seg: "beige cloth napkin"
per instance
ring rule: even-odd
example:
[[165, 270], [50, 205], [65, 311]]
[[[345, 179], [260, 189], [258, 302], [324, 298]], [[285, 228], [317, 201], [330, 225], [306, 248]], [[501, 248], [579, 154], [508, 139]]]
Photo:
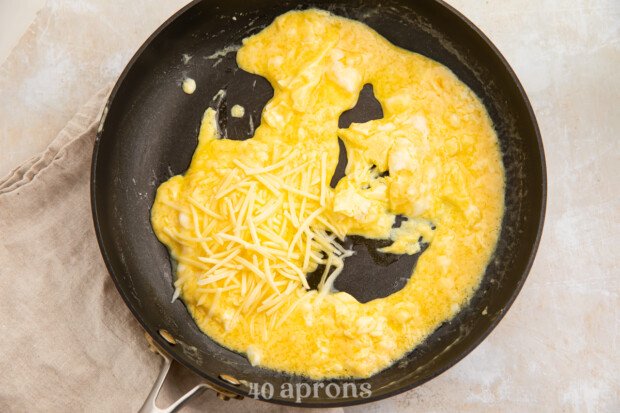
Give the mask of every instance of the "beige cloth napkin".
[[[91, 216], [89, 193], [90, 162], [100, 111], [109, 91], [108, 87], [93, 97], [75, 116], [52, 142], [45, 152], [22, 165], [0, 181], [0, 322], [2, 335], [0, 344], [0, 412], [72, 412], [76, 411], [101, 412], [136, 411], [142, 404], [151, 387], [161, 364], [161, 357], [148, 351], [142, 331], [116, 290], [104, 266], [95, 237]], [[276, 406], [252, 400], [223, 402], [216, 398], [213, 392], [207, 391], [188, 405], [183, 411], [273, 411]], [[199, 378], [177, 365], [160, 396], [159, 405], [164, 406], [199, 382]]]

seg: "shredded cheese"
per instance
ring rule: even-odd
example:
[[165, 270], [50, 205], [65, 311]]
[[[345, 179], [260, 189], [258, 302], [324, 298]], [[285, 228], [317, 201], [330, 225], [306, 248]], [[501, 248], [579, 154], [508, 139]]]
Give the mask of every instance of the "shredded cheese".
[[[200, 298], [199, 305], [209, 307], [208, 314], [212, 315], [224, 292], [239, 294], [238, 307], [221, 321], [226, 331], [234, 327], [242, 314], [251, 314], [250, 328], [254, 331], [254, 323], [262, 323], [263, 337], [269, 337], [267, 325], [280, 326], [310, 293], [306, 274], [317, 269], [319, 265], [325, 266], [320, 286], [320, 294], [326, 294], [343, 267], [343, 259], [352, 254], [338, 243], [337, 239], [343, 239], [345, 232], [325, 214], [328, 195], [326, 178], [327, 153], [308, 157], [307, 161], [290, 169], [286, 168], [294, 157], [298, 157], [298, 149], [282, 149], [285, 154], [277, 163], [258, 164], [233, 160], [234, 165], [217, 179], [210, 180], [209, 185], [218, 185], [215, 196], [206, 200], [201, 198], [199, 189], [195, 189], [184, 203], [176, 193], [174, 198], [164, 200], [162, 204], [177, 211], [184, 224], [180, 231], [163, 230], [170, 238], [188, 250], [187, 256], [176, 257], [177, 261], [192, 268], [198, 286], [205, 295]], [[174, 298], [180, 294], [186, 279], [178, 278]], [[288, 304], [287, 310], [279, 320], [275, 319], [276, 310]]]

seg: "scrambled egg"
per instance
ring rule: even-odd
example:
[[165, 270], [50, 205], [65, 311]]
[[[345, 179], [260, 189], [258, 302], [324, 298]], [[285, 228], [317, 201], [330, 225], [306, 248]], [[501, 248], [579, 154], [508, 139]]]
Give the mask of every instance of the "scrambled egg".
[[[168, 247], [176, 264], [176, 294], [184, 301], [199, 327], [219, 344], [246, 354], [252, 364], [316, 378], [372, 376], [406, 354], [465, 304], [477, 287], [496, 243], [503, 210], [504, 176], [497, 139], [488, 114], [473, 92], [446, 67], [420, 55], [396, 47], [365, 25], [317, 10], [287, 12], [258, 34], [245, 39], [236, 56], [240, 68], [269, 79], [275, 94], [263, 111], [261, 124], [252, 139], [237, 141], [220, 138], [213, 109], [205, 111], [196, 151], [186, 175], [174, 177], [160, 186], [152, 210], [152, 224], [158, 238]], [[411, 279], [403, 289], [387, 297], [362, 304], [348, 294], [329, 289], [351, 253], [340, 246], [339, 239], [352, 234], [394, 241], [382, 251], [397, 254], [418, 254], [421, 240], [431, 243], [418, 262]], [[371, 83], [385, 117], [339, 130], [340, 113], [354, 107], [364, 84]], [[338, 136], [345, 142], [348, 159], [345, 175], [333, 189], [328, 185], [338, 162]], [[308, 289], [305, 274], [324, 269], [319, 291]], [[409, 219], [395, 229], [397, 214]]]

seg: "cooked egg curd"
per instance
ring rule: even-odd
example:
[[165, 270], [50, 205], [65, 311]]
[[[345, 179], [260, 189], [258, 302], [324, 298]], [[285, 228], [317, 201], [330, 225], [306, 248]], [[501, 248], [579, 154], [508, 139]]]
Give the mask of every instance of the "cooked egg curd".
[[[215, 110], [206, 110], [192, 162], [185, 174], [173, 177], [159, 187], [152, 211], [152, 224], [157, 236], [169, 249], [176, 265], [176, 291], [204, 333], [224, 346], [247, 355], [251, 364], [316, 378], [372, 376], [406, 354], [446, 320], [455, 315], [475, 291], [496, 244], [503, 211], [504, 174], [496, 135], [486, 110], [475, 94], [446, 67], [421, 55], [397, 48], [364, 24], [316, 10], [287, 12], [259, 33], [244, 40], [236, 59], [242, 69], [267, 78], [274, 88], [274, 96], [263, 110], [261, 123], [253, 138], [240, 142], [219, 137]], [[382, 251], [395, 254], [418, 254], [421, 240], [429, 243], [405, 288], [389, 296], [362, 304], [346, 293], [333, 291], [332, 284], [352, 253], [341, 246], [341, 239], [352, 234], [394, 241]], [[385, 117], [339, 129], [338, 120], [342, 112], [355, 106], [362, 86], [371, 83]], [[346, 174], [333, 189], [329, 183], [339, 160], [338, 136], [345, 142], [348, 159]], [[316, 270], [323, 271], [318, 290], [310, 290], [305, 275]], [[409, 219], [395, 229], [397, 214]]]

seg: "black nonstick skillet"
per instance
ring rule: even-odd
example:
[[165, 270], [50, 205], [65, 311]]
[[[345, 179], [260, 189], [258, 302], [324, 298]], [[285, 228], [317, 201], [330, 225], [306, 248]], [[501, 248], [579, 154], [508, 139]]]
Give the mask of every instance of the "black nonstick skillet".
[[[474, 349], [498, 323], [519, 292], [531, 267], [542, 231], [546, 196], [546, 180], [543, 148], [535, 117], [522, 87], [503, 56], [475, 26], [447, 4], [434, 0], [337, 1], [208, 0], [192, 2], [166, 21], [135, 54], [116, 83], [106, 107], [93, 153], [91, 187], [93, 218], [101, 251], [111, 276], [130, 310], [167, 357], [166, 371], [172, 358], [204, 378], [207, 383], [226, 393], [247, 396], [253, 388], [268, 390], [252, 394], [275, 403], [318, 407], [352, 405], [389, 397], [417, 386], [445, 371]], [[286, 382], [301, 389], [316, 383], [312, 380], [251, 366], [245, 357], [221, 347], [199, 330], [181, 301], [172, 302], [173, 278], [168, 252], [155, 236], [150, 225], [150, 211], [157, 187], [173, 175], [186, 171], [197, 142], [197, 132], [204, 109], [210, 105], [218, 110], [220, 126], [228, 139], [246, 139], [253, 134], [247, 118], [240, 120], [229, 116], [230, 105], [242, 101], [255, 126], [260, 123], [260, 112], [273, 93], [267, 80], [240, 70], [235, 63], [235, 47], [244, 38], [259, 31], [287, 10], [315, 7], [365, 23], [396, 45], [429, 57], [447, 66], [480, 97], [490, 113], [500, 140], [506, 174], [505, 212], [499, 242], [475, 297], [452, 320], [441, 325], [427, 340], [394, 365], [365, 380], [328, 380], [315, 393], [299, 400], [279, 391]], [[358, 254], [349, 259], [335, 286], [363, 301], [388, 295], [404, 286], [418, 257], [395, 258], [374, 256], [366, 239], [350, 239]], [[365, 88], [356, 107], [341, 117], [341, 124], [372, 119], [382, 116], [369, 86]], [[342, 389], [345, 383], [352, 383], [358, 389], [367, 382], [371, 395], [341, 391], [334, 397], [336, 387]], [[184, 94], [179, 83], [188, 76], [196, 80], [198, 88], [191, 96]], [[212, 99], [221, 88], [227, 91], [225, 99]], [[144, 411], [154, 410], [149, 399]], [[324, 389], [333, 382], [329, 395]]]

